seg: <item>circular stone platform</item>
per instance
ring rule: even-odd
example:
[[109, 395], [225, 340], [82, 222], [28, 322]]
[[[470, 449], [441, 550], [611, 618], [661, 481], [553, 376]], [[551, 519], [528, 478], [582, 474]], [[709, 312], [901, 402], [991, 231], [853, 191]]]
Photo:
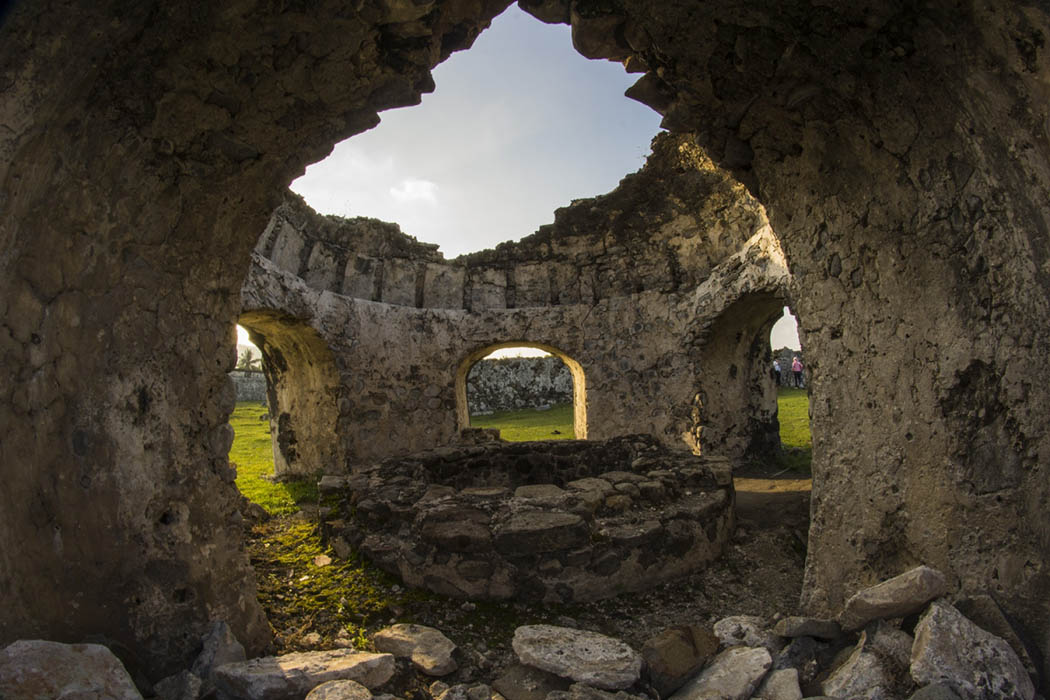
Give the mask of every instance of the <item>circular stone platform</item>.
[[730, 464], [724, 458], [700, 457], [660, 446], [650, 435], [631, 435], [604, 441], [555, 441], [520, 443], [495, 443], [444, 448], [385, 461], [359, 469], [349, 477], [324, 477], [320, 492], [326, 515], [325, 531], [338, 550], [349, 544], [407, 584], [447, 595], [477, 599], [520, 599], [553, 602], [593, 600], [642, 589], [701, 568], [720, 555], [732, 530], [734, 496]]

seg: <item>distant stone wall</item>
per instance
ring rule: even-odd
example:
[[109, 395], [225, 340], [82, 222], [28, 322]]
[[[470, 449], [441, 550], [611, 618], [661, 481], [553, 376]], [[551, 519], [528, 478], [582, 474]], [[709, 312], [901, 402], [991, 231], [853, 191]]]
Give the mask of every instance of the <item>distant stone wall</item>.
[[467, 395], [470, 414], [475, 415], [497, 411], [536, 408], [557, 403], [570, 403], [573, 398], [573, 384], [569, 368], [556, 356], [491, 359], [481, 360], [471, 369], [467, 383]]
[[236, 390], [236, 398], [237, 402], [254, 401], [265, 403], [267, 399], [267, 387], [265, 377], [262, 371], [240, 370], [230, 371], [230, 376], [234, 383]]

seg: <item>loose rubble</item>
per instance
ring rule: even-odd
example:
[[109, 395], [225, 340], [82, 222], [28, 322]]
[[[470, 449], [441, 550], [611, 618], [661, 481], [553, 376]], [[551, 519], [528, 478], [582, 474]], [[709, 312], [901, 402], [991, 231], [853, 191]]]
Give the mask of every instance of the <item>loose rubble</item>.
[[[203, 650], [193, 666], [156, 684], [153, 691], [164, 700], [394, 700], [412, 686], [420, 700], [795, 700], [823, 698], [881, 700], [1034, 700], [1039, 677], [1033, 678], [1009, 642], [980, 628], [942, 596], [916, 610], [916, 600], [940, 585], [941, 573], [923, 567], [858, 593], [848, 604], [852, 621], [868, 616], [859, 633], [840, 630], [833, 621], [788, 616], [773, 622], [754, 616], [730, 616], [710, 624], [698, 623], [667, 628], [650, 639], [639, 653], [621, 640], [586, 630], [550, 625], [527, 625], [516, 628], [512, 643], [518, 663], [486, 675], [476, 666], [466, 676], [452, 656], [460, 653], [453, 641], [434, 628], [398, 623], [375, 634], [373, 644], [392, 653], [376, 654], [346, 649], [291, 654], [216, 664], [218, 659], [238, 655], [239, 645], [224, 625], [216, 624], [202, 641]], [[75, 692], [93, 692], [122, 700], [142, 700], [119, 661], [104, 647], [21, 640], [0, 651], [0, 698], [82, 697]], [[866, 613], [858, 613], [857, 600], [869, 601]], [[198, 670], [215, 683], [210, 689], [197, 674]], [[901, 611], [922, 612], [921, 617], [900, 617]], [[890, 614], [871, 617], [876, 606]], [[412, 685], [411, 679], [443, 677]]]

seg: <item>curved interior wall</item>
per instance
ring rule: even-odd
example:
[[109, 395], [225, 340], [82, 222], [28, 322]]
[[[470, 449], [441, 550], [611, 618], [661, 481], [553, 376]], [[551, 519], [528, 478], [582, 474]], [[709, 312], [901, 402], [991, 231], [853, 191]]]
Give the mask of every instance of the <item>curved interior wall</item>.
[[[235, 322], [250, 250], [289, 181], [338, 140], [376, 125], [380, 110], [413, 104], [434, 85], [428, 70], [473, 39], [506, 2], [358, 5], [325, 0], [306, 13], [289, 6], [239, 7], [75, 0], [60, 7], [19, 2], [0, 29], [0, 319], [0, 355], [12, 381], [0, 386], [5, 488], [0, 495], [0, 591], [9, 603], [0, 619], [0, 642], [28, 636], [74, 641], [96, 634], [118, 642], [156, 679], [185, 664], [212, 616], [227, 619], [252, 652], [263, 648], [268, 634], [233, 517], [237, 499], [226, 462]], [[1050, 138], [1046, 131], [1049, 12], [1036, 4], [936, 0], [927, 3], [689, 2], [560, 3], [522, 5], [548, 21], [572, 21], [574, 43], [585, 56], [631, 60], [649, 69], [628, 94], [662, 112], [666, 129], [690, 135], [764, 204], [794, 275], [790, 297], [803, 325], [813, 411], [814, 490], [803, 604], [811, 613], [833, 614], [852, 591], [923, 561], [947, 572], [953, 590], [990, 593], [1049, 651], [1050, 435], [1046, 422], [1045, 348], [1050, 346], [1050, 169]], [[540, 295], [560, 299], [562, 287], [547, 278]], [[485, 279], [469, 295], [484, 300]]]

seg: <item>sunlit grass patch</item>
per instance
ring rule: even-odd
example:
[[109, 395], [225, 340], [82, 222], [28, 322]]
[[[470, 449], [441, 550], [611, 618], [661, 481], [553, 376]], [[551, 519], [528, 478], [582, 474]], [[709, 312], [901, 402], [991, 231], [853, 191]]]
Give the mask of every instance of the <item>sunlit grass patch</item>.
[[806, 390], [781, 386], [778, 390], [778, 418], [780, 426], [780, 435], [782, 447], [781, 462], [784, 467], [797, 471], [807, 473], [811, 472], [812, 447], [809, 417], [809, 402]]
[[531, 409], [512, 411], [502, 411], [482, 416], [471, 416], [471, 427], [500, 429], [501, 438], [508, 441], [531, 441], [575, 438], [573, 423], [573, 407], [570, 403], [554, 404], [550, 409], [542, 411]]
[[308, 502], [317, 503], [316, 479], [309, 479], [276, 483], [272, 479], [274, 471], [271, 437], [269, 431], [269, 420], [261, 419], [268, 409], [255, 402], [240, 402], [229, 419], [235, 433], [235, 438], [229, 454], [229, 460], [237, 466], [236, 484], [241, 493], [250, 500], [260, 505], [272, 515], [293, 513], [299, 510], [299, 503]]

